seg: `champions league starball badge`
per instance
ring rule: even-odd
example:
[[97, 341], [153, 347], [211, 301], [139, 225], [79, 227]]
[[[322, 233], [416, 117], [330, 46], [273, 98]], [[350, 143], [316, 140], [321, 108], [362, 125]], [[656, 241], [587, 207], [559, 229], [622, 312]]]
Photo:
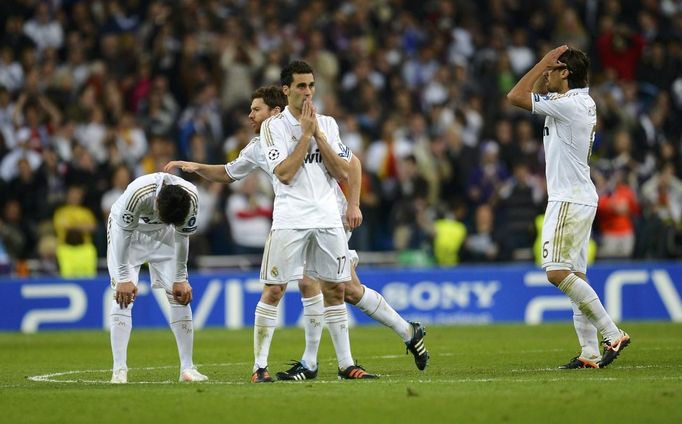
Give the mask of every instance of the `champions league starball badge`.
[[129, 213], [126, 213], [122, 215], [122, 219], [125, 224], [130, 224], [134, 221], [134, 217], [133, 215]]
[[272, 161], [276, 160], [280, 156], [280, 152], [276, 149], [270, 149], [267, 154], [268, 155], [268, 159]]

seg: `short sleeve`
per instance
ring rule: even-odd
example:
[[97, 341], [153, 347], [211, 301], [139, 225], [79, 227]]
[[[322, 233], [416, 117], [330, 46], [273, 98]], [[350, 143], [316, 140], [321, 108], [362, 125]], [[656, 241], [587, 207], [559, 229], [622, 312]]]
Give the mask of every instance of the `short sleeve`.
[[544, 95], [536, 93], [531, 93], [532, 113], [549, 116], [561, 121], [569, 121], [572, 114], [575, 108], [575, 104], [571, 98], [556, 94]]
[[340, 157], [349, 162], [352, 157], [352, 152], [350, 148], [343, 144], [340, 137], [338, 125], [334, 119], [328, 117], [328, 131], [327, 136], [328, 142], [337, 154]]
[[255, 138], [246, 146], [242, 150], [236, 159], [225, 165], [225, 168], [228, 176], [235, 181], [243, 179], [258, 167], [258, 158], [255, 157], [256, 152], [260, 151], [259, 146], [260, 141], [256, 138]]
[[279, 119], [284, 119], [280, 114], [263, 122], [261, 129], [260, 147], [265, 157], [265, 162], [267, 166], [267, 171], [273, 174], [275, 168], [288, 157], [288, 151], [286, 143], [290, 140], [287, 139], [285, 127], [282, 123], [278, 122]]

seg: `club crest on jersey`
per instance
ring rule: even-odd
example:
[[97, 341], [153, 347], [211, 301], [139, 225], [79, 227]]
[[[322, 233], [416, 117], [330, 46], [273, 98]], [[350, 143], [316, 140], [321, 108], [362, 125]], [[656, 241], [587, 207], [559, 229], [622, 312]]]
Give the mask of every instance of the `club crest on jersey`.
[[271, 270], [271, 274], [273, 277], [277, 277], [279, 275], [279, 271], [277, 267], [275, 266], [273, 266]]
[[267, 154], [270, 161], [273, 161], [279, 158], [280, 154], [279, 150], [275, 148], [271, 149], [270, 149]]
[[134, 217], [132, 214], [128, 213], [124, 213], [122, 216], [122, 219], [125, 224], [129, 224], [133, 223], [134, 219]]

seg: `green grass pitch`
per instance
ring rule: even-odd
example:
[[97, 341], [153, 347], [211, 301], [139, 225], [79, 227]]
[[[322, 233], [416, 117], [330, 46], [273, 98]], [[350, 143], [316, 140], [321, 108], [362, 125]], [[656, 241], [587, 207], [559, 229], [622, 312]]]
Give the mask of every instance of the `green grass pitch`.
[[[252, 330], [235, 331], [208, 329], [195, 332], [195, 362], [210, 379], [208, 383], [179, 384], [176, 346], [170, 330], [133, 330], [128, 359], [130, 384], [121, 386], [108, 385], [111, 364], [108, 333], [101, 331], [42, 332], [34, 335], [0, 333], [0, 421], [7, 423], [53, 422], [58, 423], [96, 423], [159, 422], [166, 423], [223, 422], [227, 423], [260, 422], [430, 423], [511, 422], [527, 423], [594, 422], [682, 423], [682, 325], [667, 323], [623, 323], [633, 342], [609, 368], [600, 370], [557, 370], [556, 366], [569, 360], [578, 350], [575, 334], [569, 323], [536, 326], [510, 325], [429, 327], [426, 342], [432, 356], [428, 369], [420, 373], [399, 339], [388, 329], [381, 327], [356, 327], [351, 330], [352, 353], [368, 371], [382, 374], [380, 381], [338, 381], [331, 340], [325, 330], [320, 351], [320, 373], [317, 380], [257, 385], [248, 383], [252, 362]], [[271, 373], [287, 368], [288, 360], [300, 357], [303, 347], [303, 330], [294, 328], [277, 330], [269, 357]]]

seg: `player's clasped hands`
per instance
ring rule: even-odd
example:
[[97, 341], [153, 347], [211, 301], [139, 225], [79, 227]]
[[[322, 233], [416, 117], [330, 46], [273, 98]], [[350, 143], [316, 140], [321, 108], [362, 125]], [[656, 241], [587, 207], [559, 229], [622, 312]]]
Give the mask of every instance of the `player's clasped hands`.
[[118, 305], [123, 309], [124, 309], [134, 301], [137, 293], [137, 287], [131, 282], [121, 282], [116, 284], [116, 288], [115, 299]]
[[186, 281], [184, 282], [177, 282], [173, 284], [172, 290], [172, 294], [175, 301], [182, 305], [188, 305], [192, 300], [192, 289], [189, 283]]
[[313, 103], [311, 99], [305, 99], [302, 106], [302, 111], [300, 121], [301, 126], [304, 133], [315, 134], [317, 131], [317, 119]]

